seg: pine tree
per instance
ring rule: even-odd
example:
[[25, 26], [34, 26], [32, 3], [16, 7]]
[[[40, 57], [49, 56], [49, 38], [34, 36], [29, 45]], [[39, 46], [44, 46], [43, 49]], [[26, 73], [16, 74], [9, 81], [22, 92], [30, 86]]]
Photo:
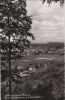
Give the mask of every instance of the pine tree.
[[[24, 50], [26, 48], [30, 45], [30, 42], [28, 38], [29, 37], [33, 39], [34, 39], [34, 37], [32, 33], [30, 33], [31, 26], [32, 22], [31, 18], [28, 15], [27, 17], [26, 4], [26, 0], [0, 0], [0, 41], [1, 49], [0, 51], [2, 58], [3, 61], [7, 61], [9, 62], [9, 68], [8, 66], [9, 72], [9, 95], [12, 95], [11, 80], [12, 75], [11, 72], [11, 60], [15, 58], [16, 57], [18, 58]], [[3, 62], [1, 63], [4, 64]], [[9, 99], [11, 100], [11, 98]]]

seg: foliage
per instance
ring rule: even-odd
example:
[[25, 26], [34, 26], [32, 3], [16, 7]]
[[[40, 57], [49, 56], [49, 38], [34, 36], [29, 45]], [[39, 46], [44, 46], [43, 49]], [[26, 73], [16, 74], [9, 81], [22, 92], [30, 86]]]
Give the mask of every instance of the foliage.
[[[16, 55], [19, 55], [20, 57], [21, 53], [22, 52], [23, 52], [25, 48], [29, 46], [30, 42], [28, 38], [29, 37], [35, 38], [34, 37], [32, 33], [30, 33], [30, 32], [32, 21], [30, 17], [28, 15], [27, 17], [27, 12], [25, 8], [26, 6], [25, 0], [15, 0], [17, 1], [13, 0], [0, 0], [0, 34], [1, 44], [0, 42], [1, 46], [1, 54], [4, 55], [5, 59], [9, 60], [8, 59], [9, 47], [10, 45], [10, 49], [11, 53], [10, 51], [11, 55], [12, 60], [13, 59], [13, 55], [15, 59]], [[10, 44], [9, 41], [9, 35], [10, 37]]]
[[[2, 73], [2, 81], [6, 80], [5, 81], [8, 79], [9, 81], [9, 95], [12, 95], [12, 83], [11, 85], [12, 81], [12, 73], [13, 73], [11, 69], [11, 60], [13, 60], [15, 58], [20, 58], [22, 53], [24, 50], [24, 49], [29, 47], [30, 43], [29, 38], [35, 39], [34, 38], [34, 37], [32, 33], [30, 33], [30, 32], [32, 21], [30, 17], [31, 16], [27, 16], [26, 4], [26, 0], [0, 0], [0, 46], [1, 44], [0, 53], [2, 54], [1, 57], [2, 55], [1, 60], [4, 61], [0, 64], [2, 64], [2, 69], [3, 69], [1, 73]], [[7, 64], [9, 63], [9, 65], [6, 65], [6, 62]], [[2, 72], [4, 71], [5, 73]], [[9, 61], [7, 62], [5, 61]], [[4, 69], [3, 67], [4, 65]]]
[[5, 64], [9, 62], [5, 62], [7, 61], [19, 58], [21, 57], [22, 53], [26, 47], [27, 48], [28, 48], [30, 44], [29, 37], [33, 39], [34, 39], [34, 37], [32, 33], [30, 33], [30, 32], [32, 21], [30, 17], [31, 16], [27, 16], [26, 3], [26, 1], [24, 0], [0, 0], [0, 42], [1, 40], [0, 45], [1, 45], [0, 52], [2, 56], [1, 59], [2, 62], [1, 63], [2, 66], [4, 66], [4, 68], [2, 67], [3, 70], [6, 69], [8, 70], [10, 68], [6, 67], [9, 66]]
[[[58, 58], [57, 60], [53, 60], [49, 61], [48, 60], [38, 63], [39, 66], [39, 64], [41, 65], [37, 68], [36, 72], [28, 74], [30, 75], [26, 77], [21, 78], [23, 77], [20, 78], [20, 79], [22, 82], [18, 84], [16, 84], [15, 89], [14, 91], [19, 94], [22, 95], [22, 94], [26, 95], [35, 96], [40, 96], [45, 99], [41, 99], [44, 100], [48, 100], [46, 99], [51, 100], [65, 100], [63, 99], [64, 97], [64, 70], [63, 66], [64, 68], [64, 63], [62, 59], [62, 61], [58, 61]], [[38, 64], [33, 62], [34, 63], [34, 67], [35, 66]], [[27, 62], [25, 66], [27, 67]], [[46, 64], [48, 66], [43, 66]], [[60, 55], [59, 60], [61, 57]], [[31, 66], [33, 67], [32, 63]], [[25, 67], [24, 69], [26, 69]]]
[[[49, 5], [53, 2], [57, 3], [59, 1], [60, 3], [60, 8], [62, 5], [62, 8], [64, 4], [64, 0], [48, 0], [47, 1], [47, 2]], [[43, 3], [47, 0], [41, 0], [43, 1], [41, 2]]]

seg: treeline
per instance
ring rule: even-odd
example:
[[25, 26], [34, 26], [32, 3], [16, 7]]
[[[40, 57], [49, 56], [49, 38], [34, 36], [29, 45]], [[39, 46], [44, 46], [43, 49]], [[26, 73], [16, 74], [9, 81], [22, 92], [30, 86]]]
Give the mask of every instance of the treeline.
[[53, 48], [51, 47], [55, 48], [53, 47], [60, 48], [64, 47], [64, 43], [52, 42], [48, 42], [50, 43], [44, 43], [46, 44], [40, 43], [31, 44], [32, 48], [39, 48], [37, 47], [46, 48], [46, 47]]

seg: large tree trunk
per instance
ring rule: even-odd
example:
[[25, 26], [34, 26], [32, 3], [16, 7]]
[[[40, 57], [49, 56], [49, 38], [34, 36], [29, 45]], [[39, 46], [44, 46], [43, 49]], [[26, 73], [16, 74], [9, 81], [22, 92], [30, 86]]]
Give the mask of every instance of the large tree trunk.
[[13, 100], [11, 99], [12, 93], [12, 85], [11, 82], [12, 84], [11, 79], [11, 56], [10, 43], [10, 36], [9, 38], [9, 93], [10, 97], [9, 100]]
[[9, 57], [9, 96], [10, 96], [9, 100], [13, 100], [11, 99], [12, 93], [12, 88], [11, 75], [11, 47], [10, 40], [11, 36], [10, 31], [10, 22], [9, 24], [10, 16], [10, 11], [8, 15], [8, 20], [9, 32], [8, 31], [9, 35], [9, 55], [8, 53]]

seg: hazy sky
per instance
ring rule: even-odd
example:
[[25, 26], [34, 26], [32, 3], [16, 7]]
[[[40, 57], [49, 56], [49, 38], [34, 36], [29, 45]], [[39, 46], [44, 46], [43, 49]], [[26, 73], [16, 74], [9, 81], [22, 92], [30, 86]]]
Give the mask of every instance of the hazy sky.
[[49, 6], [47, 3], [44, 3], [43, 6], [41, 0], [27, 0], [27, 7], [28, 15], [29, 15], [31, 16], [33, 20], [31, 32], [33, 33], [35, 37], [35, 41], [32, 42], [36, 43], [37, 41], [37, 43], [52, 42], [63, 42], [64, 40], [64, 28], [65, 24], [64, 26], [65, 22], [64, 18], [65, 16], [64, 12], [65, 8], [65, 5], [64, 8], [60, 8], [60, 4], [58, 3], [54, 3]]

